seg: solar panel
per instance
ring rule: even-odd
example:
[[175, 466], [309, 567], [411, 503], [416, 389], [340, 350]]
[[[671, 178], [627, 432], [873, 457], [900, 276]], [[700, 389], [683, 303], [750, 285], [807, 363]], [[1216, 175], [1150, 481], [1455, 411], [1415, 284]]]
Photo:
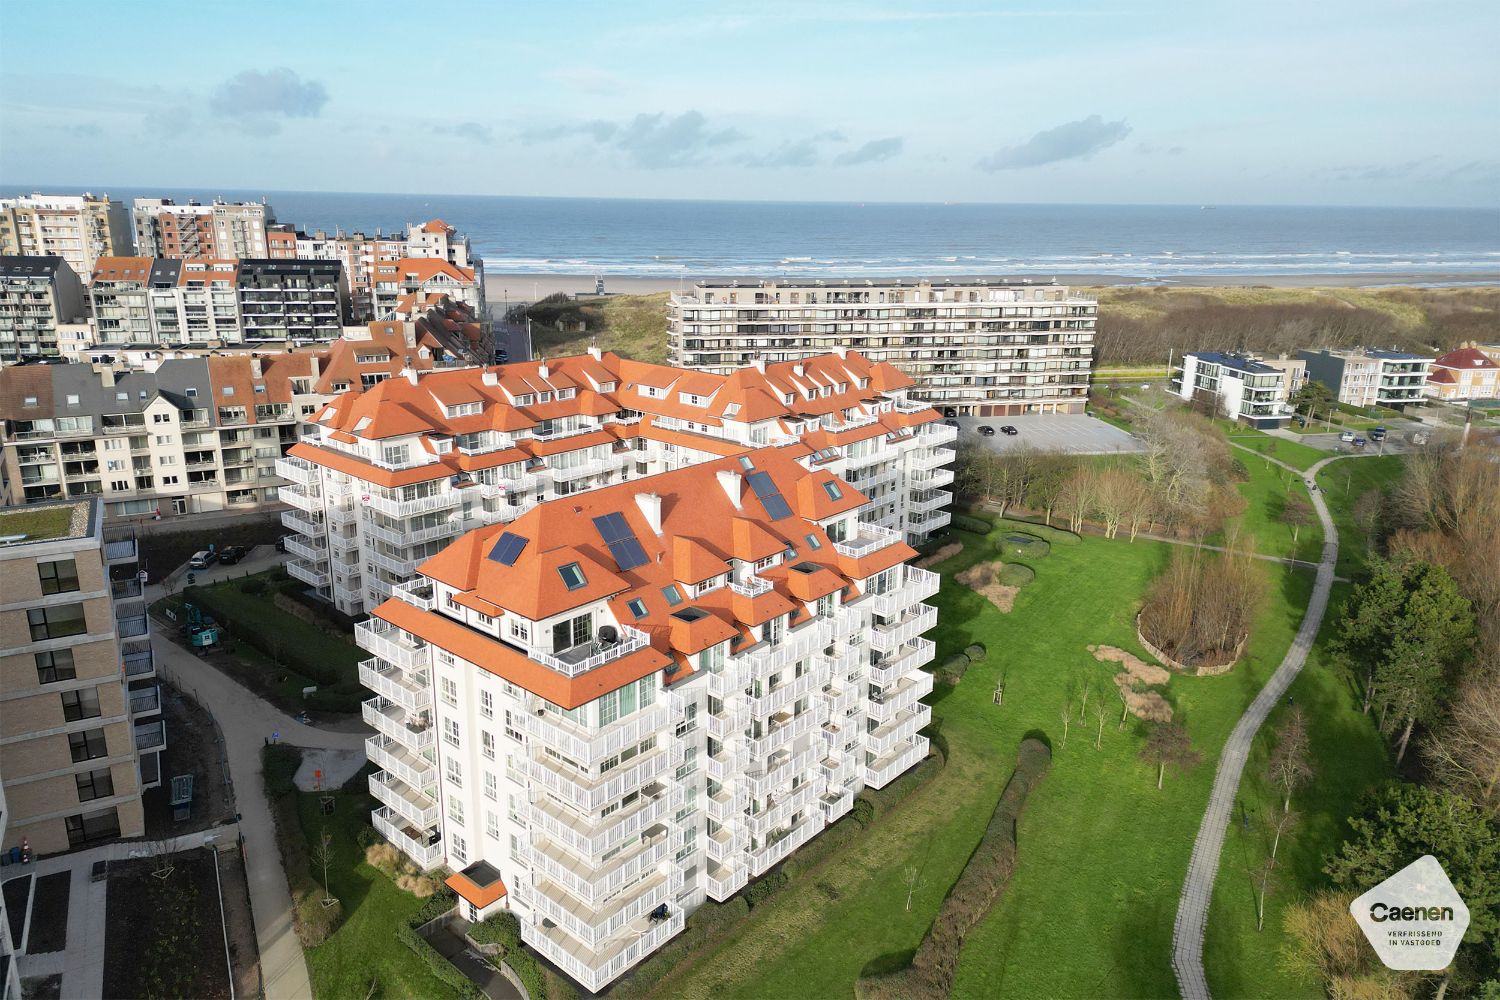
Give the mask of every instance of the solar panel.
[[642, 547], [622, 515], [616, 511], [593, 519], [594, 524], [611, 553], [621, 571], [632, 569], [649, 562]]
[[776, 521], [790, 516], [792, 512], [770, 475], [762, 471], [748, 473], [746, 478], [755, 494], [760, 500], [771, 520]]
[[489, 553], [489, 558], [504, 565], [510, 566], [514, 565], [521, 552], [528, 543], [529, 539], [510, 532], [503, 532]]

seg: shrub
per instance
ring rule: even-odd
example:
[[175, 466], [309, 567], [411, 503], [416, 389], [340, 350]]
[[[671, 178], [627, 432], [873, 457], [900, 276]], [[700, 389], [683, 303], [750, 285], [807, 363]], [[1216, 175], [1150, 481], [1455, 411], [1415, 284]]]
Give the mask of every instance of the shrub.
[[503, 911], [469, 927], [468, 936], [477, 943], [499, 945], [507, 951], [519, 948], [521, 944], [519, 920], [512, 912]]
[[1022, 587], [1033, 581], [1035, 577], [1034, 571], [1029, 567], [1020, 563], [1005, 563], [1001, 568], [998, 577], [999, 582], [1005, 586]]
[[987, 650], [983, 643], [974, 643], [965, 648], [964, 653], [971, 662], [980, 662], [984, 660]]
[[745, 896], [749, 905], [753, 909], [769, 899], [785, 886], [789, 880], [787, 875], [784, 871], [778, 870], [767, 874], [751, 884], [745, 891]]
[[423, 906], [408, 919], [408, 925], [413, 928], [418, 928], [454, 909], [457, 904], [457, 894], [449, 887], [443, 884], [427, 901]]
[[342, 904], [337, 901], [327, 906], [323, 905], [324, 892], [321, 886], [311, 883], [294, 892], [294, 922], [298, 938], [303, 947], [315, 947], [327, 941], [338, 927], [342, 917]]
[[433, 896], [439, 884], [436, 879], [416, 874], [402, 873], [394, 879], [397, 887], [412, 894], [418, 898], [427, 898]]
[[356, 843], [362, 848], [369, 848], [376, 845], [386, 843], [372, 826], [366, 825], [360, 828], [356, 835]]
[[987, 535], [993, 527], [992, 523], [982, 518], [973, 515], [957, 514], [952, 517], [951, 526], [957, 529], [980, 535]]
[[964, 938], [986, 917], [1005, 890], [1016, 863], [1015, 825], [1030, 791], [1044, 775], [1050, 763], [1051, 752], [1040, 740], [1026, 739], [1019, 748], [1016, 769], [1002, 793], [983, 836], [938, 913], [907, 969], [888, 975], [862, 979], [857, 985], [857, 995], [871, 1000], [949, 995]]
[[1006, 518], [997, 523], [1004, 530], [1033, 535], [1051, 544], [1075, 545], [1081, 543], [1081, 536], [1071, 531], [1042, 523]]
[[998, 547], [1003, 555], [1011, 558], [1034, 559], [1045, 558], [1050, 552], [1050, 543], [1028, 532], [1016, 532], [1012, 531], [1002, 537]]
[[960, 653], [949, 657], [935, 670], [935, 676], [945, 681], [951, 685], [956, 685], [964, 675], [971, 664], [971, 660], [966, 654]]
[[393, 879], [399, 874], [402, 866], [403, 857], [400, 851], [392, 845], [385, 842], [366, 847], [365, 858], [367, 864]]
[[1241, 645], [1247, 638], [1265, 587], [1263, 576], [1250, 560], [1233, 555], [1184, 557], [1179, 553], [1172, 558], [1166, 570], [1150, 583], [1139, 618], [1140, 633], [1149, 643], [1177, 662], [1189, 667], [1225, 664], [1234, 660]]

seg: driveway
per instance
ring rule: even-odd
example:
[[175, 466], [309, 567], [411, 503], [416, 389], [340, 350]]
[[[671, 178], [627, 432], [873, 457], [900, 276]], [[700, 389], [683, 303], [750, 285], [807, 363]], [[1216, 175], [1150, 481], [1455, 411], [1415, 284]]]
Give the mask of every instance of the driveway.
[[[1055, 414], [979, 418], [962, 416], [954, 418], [959, 424], [961, 441], [978, 443], [998, 453], [1029, 447], [1036, 450], [1074, 454], [1109, 454], [1138, 452], [1144, 450], [1142, 443], [1129, 433], [1106, 422], [1086, 415]], [[979, 434], [977, 428], [984, 425], [993, 426], [997, 432], [993, 437]], [[999, 428], [1005, 425], [1014, 426], [1018, 432], [1015, 436], [999, 433]]]

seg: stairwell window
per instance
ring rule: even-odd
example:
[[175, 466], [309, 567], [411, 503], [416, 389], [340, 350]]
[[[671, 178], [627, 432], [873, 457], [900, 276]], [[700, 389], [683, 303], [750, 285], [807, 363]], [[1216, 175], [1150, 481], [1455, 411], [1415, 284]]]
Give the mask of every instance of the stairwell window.
[[446, 777], [447, 781], [456, 787], [462, 787], [462, 764], [457, 760], [451, 757], [446, 759]]
[[485, 718], [493, 718], [494, 714], [494, 705], [493, 692], [485, 690], [480, 692], [480, 713]]

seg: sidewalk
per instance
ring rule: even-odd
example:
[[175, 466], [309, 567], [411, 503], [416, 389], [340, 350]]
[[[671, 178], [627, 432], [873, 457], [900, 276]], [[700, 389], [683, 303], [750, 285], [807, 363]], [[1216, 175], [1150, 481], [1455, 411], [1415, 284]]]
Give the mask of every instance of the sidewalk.
[[245, 841], [245, 864], [267, 1000], [310, 999], [312, 994], [306, 963], [292, 924], [292, 904], [275, 839], [273, 818], [265, 794], [260, 757], [265, 740], [277, 732], [281, 742], [304, 747], [363, 751], [364, 732], [336, 732], [304, 725], [265, 702], [210, 665], [163, 637], [154, 637], [152, 646], [158, 663], [175, 683], [192, 688], [203, 703], [210, 706], [223, 731], [230, 771], [240, 817], [239, 830]]

